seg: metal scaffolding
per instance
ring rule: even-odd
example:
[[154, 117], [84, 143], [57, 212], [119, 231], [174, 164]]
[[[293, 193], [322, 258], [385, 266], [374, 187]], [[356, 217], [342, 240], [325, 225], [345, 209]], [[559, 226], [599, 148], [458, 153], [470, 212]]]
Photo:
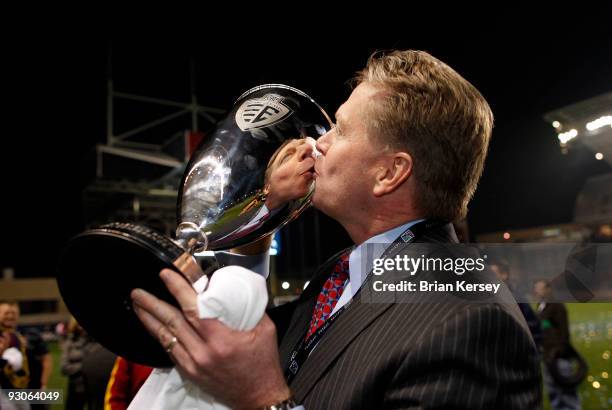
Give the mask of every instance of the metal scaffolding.
[[[167, 233], [173, 230], [175, 222], [177, 189], [186, 163], [197, 141], [204, 136], [200, 131], [201, 121], [213, 126], [224, 110], [198, 104], [196, 92], [196, 65], [192, 60], [189, 67], [190, 85], [190, 102], [182, 102], [122, 92], [116, 89], [113, 80], [111, 53], [109, 51], [107, 87], [106, 143], [97, 145], [95, 149], [95, 177], [83, 191], [84, 215], [85, 225], [95, 225], [118, 220], [144, 223]], [[130, 115], [129, 109], [120, 110], [116, 103], [120, 100], [135, 105], [145, 105], [175, 109], [168, 114], [162, 115], [120, 133], [116, 132], [116, 118]], [[159, 130], [173, 121], [184, 120], [169, 134]], [[146, 138], [157, 130], [161, 137], [151, 140]]]

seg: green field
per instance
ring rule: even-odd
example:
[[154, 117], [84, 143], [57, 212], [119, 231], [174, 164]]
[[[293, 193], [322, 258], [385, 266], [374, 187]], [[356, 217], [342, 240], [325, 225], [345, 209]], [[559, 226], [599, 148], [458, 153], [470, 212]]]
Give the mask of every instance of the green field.
[[566, 304], [568, 309], [572, 339], [572, 343], [586, 360], [589, 366], [588, 378], [581, 385], [579, 390], [583, 405], [583, 409], [612, 409], [612, 385], [611, 381], [612, 373], [612, 304], [599, 304], [593, 303], [579, 304]]
[[[612, 304], [567, 304], [569, 311], [572, 341], [577, 350], [584, 356], [589, 365], [589, 378], [582, 383], [579, 389], [583, 404], [583, 409], [612, 409], [612, 385], [610, 381], [612, 376]], [[61, 388], [66, 392], [67, 379], [60, 374], [59, 364], [60, 360], [60, 350], [57, 343], [51, 343], [50, 348], [54, 357], [54, 367], [49, 386], [51, 388]], [[545, 398], [545, 408], [549, 409], [547, 398]], [[64, 406], [54, 406], [53, 409], [60, 409]]]

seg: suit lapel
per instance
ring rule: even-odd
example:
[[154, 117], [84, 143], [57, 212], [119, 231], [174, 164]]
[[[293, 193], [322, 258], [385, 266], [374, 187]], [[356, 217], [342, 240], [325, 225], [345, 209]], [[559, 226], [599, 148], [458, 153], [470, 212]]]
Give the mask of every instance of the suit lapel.
[[302, 401], [308, 393], [333, 362], [358, 335], [365, 329], [379, 316], [393, 305], [389, 303], [364, 303], [358, 294], [347, 310], [340, 315], [334, 324], [324, 335], [319, 344], [304, 363], [290, 386], [293, 391], [298, 402]]
[[[373, 276], [369, 275], [368, 279], [362, 284], [362, 290], [351, 302], [350, 307], [339, 316], [333, 326], [326, 332], [317, 346], [304, 363], [290, 386], [293, 391], [298, 402], [302, 401], [335, 360], [357, 336], [373, 323], [375, 319], [388, 310], [395, 303], [382, 301], [370, 302], [368, 296]], [[307, 298], [308, 303], [304, 303], [297, 307], [294, 316], [296, 322], [292, 322], [291, 337], [285, 337], [280, 348], [285, 369], [290, 354], [298, 339], [303, 336], [311, 317], [318, 294], [327, 276], [318, 272], [323, 279]], [[418, 238], [417, 242], [458, 242], [451, 223], [424, 233], [422, 237]], [[400, 246], [386, 257], [391, 258], [403, 251], [408, 244]], [[330, 270], [331, 263], [324, 265], [324, 269]], [[340, 253], [334, 257], [334, 262]]]

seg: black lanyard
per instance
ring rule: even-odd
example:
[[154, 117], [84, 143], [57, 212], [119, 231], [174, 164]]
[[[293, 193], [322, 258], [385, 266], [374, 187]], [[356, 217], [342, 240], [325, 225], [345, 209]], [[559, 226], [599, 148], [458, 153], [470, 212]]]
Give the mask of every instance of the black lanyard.
[[[289, 384], [292, 381], [311, 352], [325, 333], [333, 324], [342, 313], [349, 307], [351, 303], [361, 290], [363, 286], [371, 276], [373, 272], [369, 272], [358, 291], [355, 293], [354, 297], [341, 307], [332, 315], [326, 320], [322, 326], [306, 339], [307, 330], [302, 336], [296, 344], [292, 352], [287, 369], [285, 371], [285, 376]], [[413, 242], [425, 232], [430, 229], [444, 225], [447, 222], [424, 220], [413, 225], [404, 231], [385, 251], [381, 257], [382, 259], [395, 252], [398, 247], [407, 243]]]

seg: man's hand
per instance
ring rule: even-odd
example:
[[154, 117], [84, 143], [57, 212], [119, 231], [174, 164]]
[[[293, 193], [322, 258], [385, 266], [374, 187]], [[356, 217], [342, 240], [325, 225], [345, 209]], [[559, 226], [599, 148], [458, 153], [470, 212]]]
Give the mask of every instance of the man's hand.
[[275, 326], [266, 314], [254, 329], [245, 332], [233, 330], [215, 319], [199, 319], [196, 304], [196, 292], [179, 274], [171, 270], [165, 269], [159, 275], [181, 306], [179, 310], [141, 289], [134, 290], [131, 295], [136, 313], [150, 333], [159, 340], [163, 347], [169, 350], [170, 355], [180, 372], [218, 400], [236, 409], [256, 408], [277, 403], [290, 397], [290, 392], [280, 367]]

